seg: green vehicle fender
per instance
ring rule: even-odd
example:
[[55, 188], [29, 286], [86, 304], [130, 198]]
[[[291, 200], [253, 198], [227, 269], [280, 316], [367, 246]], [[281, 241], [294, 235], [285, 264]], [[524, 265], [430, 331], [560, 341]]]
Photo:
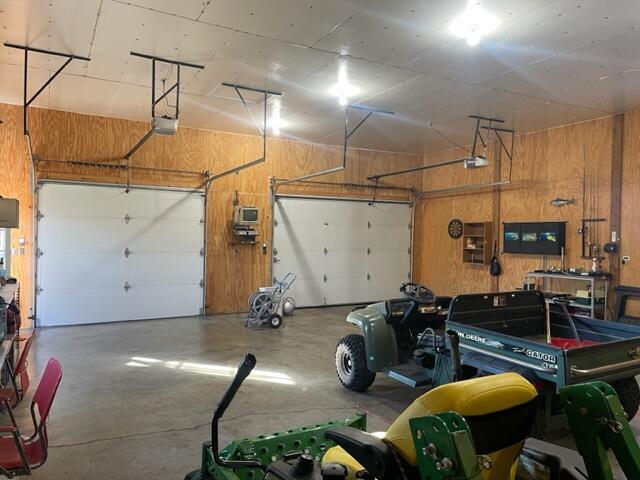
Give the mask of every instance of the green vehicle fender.
[[377, 372], [383, 372], [385, 368], [398, 364], [398, 352], [396, 336], [393, 327], [386, 322], [386, 308], [385, 303], [378, 303], [351, 312], [347, 317], [347, 322], [354, 324], [360, 328], [364, 337], [367, 357], [367, 366], [370, 371]]

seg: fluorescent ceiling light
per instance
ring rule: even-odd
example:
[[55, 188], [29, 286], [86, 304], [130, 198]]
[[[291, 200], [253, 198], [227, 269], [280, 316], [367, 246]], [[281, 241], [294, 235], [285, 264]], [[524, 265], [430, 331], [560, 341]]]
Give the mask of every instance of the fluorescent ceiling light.
[[490, 14], [481, 8], [480, 1], [476, 0], [470, 0], [465, 11], [454, 20], [450, 26], [450, 31], [455, 35], [461, 38], [465, 38], [467, 42], [470, 46], [474, 46], [478, 44], [482, 37], [494, 31], [498, 23], [496, 17]]
[[266, 125], [271, 129], [272, 133], [276, 136], [280, 135], [281, 129], [288, 127], [288, 122], [284, 121], [281, 117], [281, 103], [279, 98], [273, 102], [271, 116]]
[[349, 97], [352, 97], [360, 92], [359, 88], [349, 82], [346, 67], [346, 66], [343, 62], [340, 66], [338, 74], [338, 82], [329, 89], [329, 94], [339, 97], [339, 104], [342, 106], [346, 106], [349, 101]]

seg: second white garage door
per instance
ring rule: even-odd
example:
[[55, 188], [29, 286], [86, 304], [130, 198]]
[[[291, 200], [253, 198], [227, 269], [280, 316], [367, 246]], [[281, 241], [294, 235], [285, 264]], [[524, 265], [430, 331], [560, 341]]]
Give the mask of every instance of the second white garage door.
[[202, 307], [203, 289], [201, 285], [203, 274], [204, 200], [200, 192], [134, 188], [127, 194], [122, 187], [52, 183], [42, 183], [37, 198], [41, 215], [38, 225], [37, 306], [37, 318], [41, 326], [65, 325], [197, 315]]
[[319, 198], [277, 197], [274, 209], [274, 270], [274, 276], [280, 278], [289, 272], [297, 273], [298, 278], [289, 293], [299, 307], [361, 303], [376, 301], [398, 296], [398, 289], [402, 283], [409, 281], [411, 233], [410, 227], [411, 209], [407, 203], [377, 203], [370, 205], [365, 201], [333, 200]]

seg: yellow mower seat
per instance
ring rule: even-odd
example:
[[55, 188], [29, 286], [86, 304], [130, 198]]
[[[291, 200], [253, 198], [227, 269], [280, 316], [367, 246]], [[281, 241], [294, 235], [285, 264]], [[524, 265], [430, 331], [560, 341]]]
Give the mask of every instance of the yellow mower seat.
[[[529, 435], [537, 406], [537, 392], [533, 385], [517, 373], [506, 373], [447, 384], [433, 389], [418, 398], [394, 421], [383, 437], [409, 466], [417, 466], [417, 459], [408, 419], [452, 411], [459, 413], [467, 420], [478, 453], [490, 456], [493, 465], [491, 469], [483, 471], [483, 480], [507, 480], [514, 479], [517, 468], [517, 461], [525, 439]], [[336, 446], [328, 450], [323, 459], [323, 463], [336, 462], [344, 465], [349, 471], [350, 479], [355, 478], [355, 473], [364, 469], [361, 465], [340, 447]]]

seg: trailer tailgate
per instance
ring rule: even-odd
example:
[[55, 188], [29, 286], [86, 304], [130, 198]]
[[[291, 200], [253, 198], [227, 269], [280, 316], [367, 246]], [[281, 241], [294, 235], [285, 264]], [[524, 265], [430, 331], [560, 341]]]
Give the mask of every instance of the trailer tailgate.
[[630, 377], [640, 374], [640, 338], [636, 337], [567, 350], [565, 354], [566, 362], [565, 372], [566, 376], [566, 384], [574, 384], [597, 379], [607, 382]]

